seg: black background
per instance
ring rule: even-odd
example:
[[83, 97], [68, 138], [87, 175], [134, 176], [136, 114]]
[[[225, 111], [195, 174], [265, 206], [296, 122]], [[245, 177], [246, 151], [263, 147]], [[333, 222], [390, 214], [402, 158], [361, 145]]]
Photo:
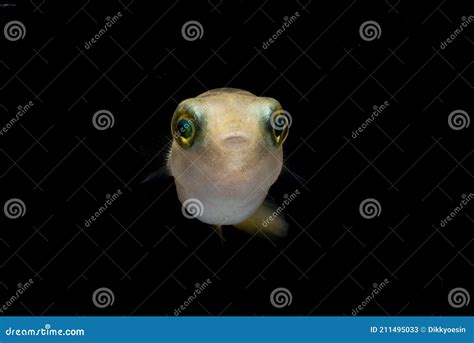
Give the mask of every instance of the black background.
[[[34, 284], [4, 315], [171, 315], [194, 291], [194, 285], [210, 278], [212, 283], [182, 315], [349, 315], [370, 293], [374, 284], [389, 279], [389, 285], [361, 311], [360, 315], [472, 315], [472, 305], [456, 309], [448, 305], [448, 291], [459, 286], [472, 292], [473, 229], [472, 203], [443, 229], [439, 222], [473, 190], [472, 126], [456, 131], [448, 126], [448, 114], [461, 108], [472, 116], [472, 26], [467, 29], [442, 51], [439, 45], [461, 24], [461, 17], [473, 14], [468, 2], [425, 3], [376, 1], [284, 2], [229, 1], [129, 2], [123, 1], [83, 2], [17, 2], [15, 7], [0, 7], [1, 28], [10, 20], [19, 20], [27, 27], [24, 39], [12, 42], [0, 37], [1, 126], [15, 116], [16, 107], [34, 101], [34, 107], [0, 138], [1, 204], [14, 197], [24, 200], [27, 213], [15, 221], [0, 215], [1, 305], [16, 292], [17, 284], [33, 278]], [[276, 204], [297, 189], [302, 193], [284, 212], [290, 227], [288, 238], [275, 242], [224, 227], [224, 243], [210, 226], [183, 217], [171, 177], [164, 176], [140, 183], [164, 164], [171, 117], [178, 102], [211, 89], [226, 86], [245, 89], [255, 94], [277, 98], [294, 119], [285, 146], [285, 165], [291, 172], [283, 173], [269, 194]], [[99, 287], [111, 288], [116, 299], [113, 305], [103, 309], [93, 306], [92, 294]], [[92, 115], [103, 108], [114, 113], [114, 127], [100, 132], [92, 124]], [[366, 198], [376, 198], [381, 204], [381, 215], [369, 220], [361, 217], [358, 205]], [[88, 229], [83, 223], [119, 188], [124, 194]], [[189, 20], [199, 20], [204, 30], [201, 40], [186, 41], [181, 34], [182, 25]], [[270, 294], [277, 287], [286, 287], [293, 296], [291, 306], [276, 308], [270, 304]], [[358, 33], [362, 22], [374, 20], [382, 27], [379, 39], [365, 42]], [[83, 47], [105, 24], [105, 18], [120, 11], [124, 16], [88, 50]], [[350, 135], [368, 118], [374, 105], [379, 106], [388, 100], [390, 106], [354, 140]], [[296, 10], [301, 16], [266, 50], [262, 46]]]

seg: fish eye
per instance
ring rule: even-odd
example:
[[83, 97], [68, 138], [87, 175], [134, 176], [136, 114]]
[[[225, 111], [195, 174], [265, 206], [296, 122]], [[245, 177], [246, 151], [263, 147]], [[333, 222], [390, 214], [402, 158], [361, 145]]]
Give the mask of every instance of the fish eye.
[[174, 132], [174, 137], [177, 141], [183, 148], [187, 148], [191, 147], [193, 143], [195, 138], [196, 132], [195, 120], [189, 113], [185, 112], [176, 118], [173, 130]]
[[272, 132], [273, 136], [273, 138], [276, 144], [282, 144], [284, 140], [285, 140], [287, 136], [288, 130], [287, 128], [281, 129], [277, 129], [273, 128]]
[[273, 112], [270, 117], [270, 127], [272, 139], [277, 146], [282, 144], [285, 140], [288, 134], [289, 128], [291, 124], [291, 117], [285, 110], [278, 109]]
[[193, 134], [193, 128], [192, 124], [189, 120], [185, 119], [181, 119], [178, 123], [177, 126], [177, 130], [182, 138], [185, 139], [189, 139]]

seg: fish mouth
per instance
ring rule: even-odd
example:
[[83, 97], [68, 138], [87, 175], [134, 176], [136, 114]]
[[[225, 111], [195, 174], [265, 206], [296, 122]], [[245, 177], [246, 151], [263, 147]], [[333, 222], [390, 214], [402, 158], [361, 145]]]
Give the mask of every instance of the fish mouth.
[[226, 147], [231, 147], [238, 146], [249, 143], [250, 139], [250, 138], [246, 133], [242, 132], [235, 132], [225, 135], [221, 138], [221, 144]]

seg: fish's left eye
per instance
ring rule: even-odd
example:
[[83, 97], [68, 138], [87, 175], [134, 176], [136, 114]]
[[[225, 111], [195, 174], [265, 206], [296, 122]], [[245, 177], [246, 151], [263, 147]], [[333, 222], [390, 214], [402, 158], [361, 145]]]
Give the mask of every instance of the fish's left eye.
[[289, 128], [291, 124], [291, 116], [284, 110], [279, 109], [274, 111], [270, 117], [270, 129], [273, 142], [277, 145], [281, 145], [285, 140], [288, 134]]
[[174, 129], [174, 136], [177, 141], [182, 147], [187, 148], [191, 147], [193, 143], [196, 133], [196, 128], [194, 122], [194, 118], [187, 114], [182, 114], [184, 115], [179, 116], [175, 122]]

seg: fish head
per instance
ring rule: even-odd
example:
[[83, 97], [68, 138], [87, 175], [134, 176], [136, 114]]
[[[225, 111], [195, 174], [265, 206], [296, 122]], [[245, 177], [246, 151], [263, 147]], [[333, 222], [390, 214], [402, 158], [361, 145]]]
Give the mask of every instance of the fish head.
[[261, 202], [265, 198], [269, 188], [277, 180], [283, 165], [283, 144], [288, 134], [289, 118], [277, 100], [267, 97], [258, 97], [248, 92], [234, 89], [219, 89], [204, 93], [194, 98], [185, 100], [179, 104], [173, 116], [171, 127], [173, 139], [169, 161], [169, 166], [176, 183], [180, 200], [190, 197], [202, 198], [214, 196], [218, 202], [227, 199], [241, 199], [246, 196]]

